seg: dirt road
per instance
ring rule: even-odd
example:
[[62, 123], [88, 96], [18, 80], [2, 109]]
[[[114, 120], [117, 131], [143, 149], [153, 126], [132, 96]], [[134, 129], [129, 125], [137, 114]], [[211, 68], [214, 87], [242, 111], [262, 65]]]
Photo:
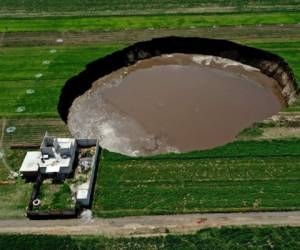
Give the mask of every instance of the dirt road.
[[51, 46], [58, 45], [56, 41], [57, 38], [63, 38], [63, 45], [94, 44], [114, 44], [119, 43], [123, 44], [132, 43], [157, 37], [166, 36], [195, 36], [211, 38], [228, 39], [235, 41], [253, 41], [257, 39], [264, 39], [267, 41], [274, 41], [274, 39], [285, 40], [297, 40], [300, 36], [300, 24], [292, 24], [290, 25], [269, 25], [257, 26], [253, 25], [243, 26], [230, 26], [190, 28], [188, 29], [149, 29], [135, 30], [103, 31], [90, 31], [74, 32], [70, 31], [66, 32], [14, 32], [0, 33], [1, 39], [0, 47], [9, 46], [46, 45]]
[[236, 226], [247, 225], [251, 226], [270, 225], [281, 226], [279, 225], [300, 226], [300, 210], [293, 212], [269, 212], [247, 213], [226, 213], [204, 214], [171, 215], [130, 217], [103, 219], [99, 218], [88, 221], [81, 219], [65, 220], [31, 221], [26, 219], [14, 220], [0, 220], [0, 233], [42, 234], [63, 235], [102, 235], [118, 237], [119, 236], [144, 236], [163, 235], [168, 232], [173, 233], [191, 233], [205, 228], [227, 226]]

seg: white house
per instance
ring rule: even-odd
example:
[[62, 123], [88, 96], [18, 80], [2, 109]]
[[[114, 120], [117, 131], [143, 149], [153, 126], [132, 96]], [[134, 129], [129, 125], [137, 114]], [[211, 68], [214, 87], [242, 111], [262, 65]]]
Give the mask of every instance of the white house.
[[77, 147], [75, 139], [69, 138], [57, 138], [49, 136], [48, 137], [47, 132], [41, 144], [40, 151], [33, 151], [27, 152], [20, 169], [20, 173], [25, 177], [35, 176], [39, 172], [45, 175], [53, 176], [54, 175], [59, 175], [63, 176], [72, 173], [73, 169], [73, 165], [75, 157], [76, 147]]

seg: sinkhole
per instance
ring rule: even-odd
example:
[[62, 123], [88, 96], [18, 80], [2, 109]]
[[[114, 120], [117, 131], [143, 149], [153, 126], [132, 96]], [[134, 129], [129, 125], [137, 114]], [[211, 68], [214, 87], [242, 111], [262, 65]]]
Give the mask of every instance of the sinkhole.
[[264, 51], [240, 45], [229, 41], [197, 38], [166, 37], [135, 44], [89, 64], [84, 71], [69, 80], [63, 88], [58, 106], [58, 110], [62, 118], [67, 124], [72, 135], [77, 138], [98, 138], [102, 147], [111, 151], [133, 156], [143, 156], [173, 152], [184, 152], [207, 149], [222, 145], [232, 141], [241, 130], [278, 113], [281, 109], [294, 101], [297, 93], [295, 80], [291, 70], [281, 57]]

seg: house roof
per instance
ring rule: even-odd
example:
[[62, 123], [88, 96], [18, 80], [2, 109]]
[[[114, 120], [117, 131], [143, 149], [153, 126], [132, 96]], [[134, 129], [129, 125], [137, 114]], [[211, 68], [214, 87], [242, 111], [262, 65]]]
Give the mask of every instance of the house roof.
[[59, 157], [57, 158], [53, 158], [45, 159], [44, 162], [40, 162], [40, 167], [42, 168], [46, 168], [46, 173], [56, 173], [60, 172], [60, 168], [63, 168], [70, 167], [70, 163], [71, 159], [70, 157], [66, 158], [63, 158]]
[[39, 168], [38, 164], [37, 164], [41, 156], [41, 152], [37, 151], [31, 151], [27, 152], [25, 157], [22, 163], [20, 170], [21, 174], [23, 172], [37, 172]]

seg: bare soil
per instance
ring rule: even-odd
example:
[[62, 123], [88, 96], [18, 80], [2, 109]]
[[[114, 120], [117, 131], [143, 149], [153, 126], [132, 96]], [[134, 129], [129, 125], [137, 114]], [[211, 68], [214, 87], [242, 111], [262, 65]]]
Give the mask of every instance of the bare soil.
[[205, 228], [227, 226], [259, 226], [266, 225], [281, 226], [285, 225], [292, 226], [300, 226], [300, 211], [293, 212], [268, 212], [246, 213], [228, 213], [206, 214], [169, 215], [155, 216], [128, 217], [108, 219], [93, 219], [89, 221], [79, 219], [67, 220], [57, 220], [31, 221], [27, 219], [11, 220], [0, 220], [0, 233], [40, 234], [59, 235], [104, 235], [112, 237], [148, 236], [159, 235], [164, 235], [168, 232], [181, 234], [192, 233]]
[[129, 30], [111, 31], [107, 32], [103, 31], [90, 31], [74, 32], [70, 31], [62, 32], [12, 32], [2, 33], [0, 39], [0, 46], [13, 46], [36, 45], [57, 45], [56, 40], [58, 38], [62, 38], [65, 45], [90, 44], [101, 44], [132, 43], [143, 40], [148, 40], [152, 38], [166, 36], [197, 36], [201, 37], [225, 39], [241, 41], [246, 40], [247, 42], [256, 40], [257, 39], [263, 39], [266, 41], [274, 42], [274, 39], [287, 40], [287, 41], [300, 39], [300, 35], [299, 31], [300, 25], [298, 24], [281, 26], [277, 25], [250, 26], [226, 26], [214, 28], [210, 27], [183, 29], [165, 29], [143, 30]]

